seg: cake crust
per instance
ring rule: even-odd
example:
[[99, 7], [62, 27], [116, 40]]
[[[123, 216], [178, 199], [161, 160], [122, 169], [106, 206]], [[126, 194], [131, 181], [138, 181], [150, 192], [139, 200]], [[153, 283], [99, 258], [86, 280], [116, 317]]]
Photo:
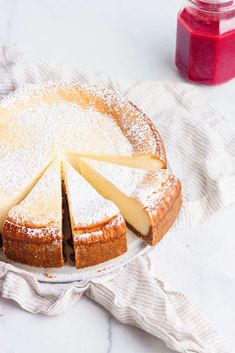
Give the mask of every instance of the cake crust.
[[101, 226], [91, 229], [81, 230], [80, 232], [76, 231], [73, 232], [73, 240], [75, 256], [75, 262], [76, 268], [82, 268], [95, 265], [106, 261], [116, 257], [126, 252], [127, 250], [126, 225], [124, 219], [120, 216], [122, 215], [118, 215]]
[[64, 264], [63, 251], [62, 247], [63, 237], [60, 228], [56, 227], [32, 228], [19, 225], [7, 219], [4, 223], [3, 232], [3, 250], [9, 260], [36, 267], [52, 268], [50, 267], [62, 267]]

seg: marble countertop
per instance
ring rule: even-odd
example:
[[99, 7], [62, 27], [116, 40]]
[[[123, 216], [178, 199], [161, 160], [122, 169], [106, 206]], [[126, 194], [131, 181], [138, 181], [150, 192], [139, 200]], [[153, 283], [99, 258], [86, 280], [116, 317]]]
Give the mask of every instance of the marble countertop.
[[[183, 81], [173, 64], [177, 12], [181, 5], [181, 0], [162, 1], [150, 0], [69, 0], [0, 0], [0, 41], [4, 44], [15, 43], [33, 58], [46, 61], [70, 64], [87, 71], [106, 71], [123, 77], [158, 80]], [[39, 353], [43, 352], [72, 353], [105, 353], [131, 352], [140, 353], [150, 352], [168, 353], [172, 352], [159, 340], [135, 328], [126, 326], [119, 323], [100, 307], [84, 297], [81, 301], [66, 313], [58, 317], [33, 316], [18, 308], [15, 303], [0, 299], [0, 353]], [[161, 246], [159, 251], [166, 251], [166, 262], [160, 266], [159, 273], [165, 276], [170, 286], [186, 294], [192, 302], [225, 337], [235, 347], [235, 264], [234, 251], [235, 247], [234, 226], [235, 205], [220, 211], [203, 224], [178, 234], [185, 240], [189, 233], [194, 246], [195, 259], [188, 259], [176, 246], [174, 265], [167, 258], [167, 246]], [[213, 106], [235, 124], [235, 106], [234, 102], [235, 80], [217, 87], [197, 87]], [[189, 275], [184, 269], [189, 262], [192, 270]], [[205, 239], [206, 248], [202, 240]]]

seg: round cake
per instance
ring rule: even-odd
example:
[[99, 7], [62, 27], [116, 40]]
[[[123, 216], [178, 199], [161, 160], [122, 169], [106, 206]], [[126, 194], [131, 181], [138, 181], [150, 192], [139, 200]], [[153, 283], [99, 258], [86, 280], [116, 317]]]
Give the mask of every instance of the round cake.
[[[151, 245], [155, 245], [170, 228], [178, 214], [181, 204], [181, 182], [166, 170], [166, 158], [164, 146], [160, 135], [148, 117], [132, 103], [114, 92], [86, 84], [72, 83], [48, 83], [43, 85], [28, 85], [2, 100], [0, 106], [0, 230], [3, 242], [3, 250], [8, 258], [14, 261], [38, 267], [59, 267], [64, 265], [63, 251], [62, 188], [66, 192], [69, 209], [72, 236], [77, 268], [94, 265], [120, 255], [127, 250], [126, 233], [126, 224]], [[102, 174], [102, 180], [94, 176], [97, 171], [108, 171], [111, 175]]]

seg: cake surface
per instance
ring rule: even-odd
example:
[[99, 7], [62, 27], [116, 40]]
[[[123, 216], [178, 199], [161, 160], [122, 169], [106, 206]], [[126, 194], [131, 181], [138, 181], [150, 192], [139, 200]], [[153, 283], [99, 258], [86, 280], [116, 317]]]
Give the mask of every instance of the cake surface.
[[4, 223], [3, 232], [3, 245], [4, 251], [8, 258], [17, 262], [39, 267], [59, 267], [64, 265], [62, 246], [63, 237], [62, 232], [62, 203], [61, 180], [61, 170], [60, 161], [56, 159], [48, 168], [24, 200], [20, 203], [11, 209]]
[[75, 264], [77, 268], [80, 268], [97, 264], [105, 261], [122, 254], [127, 251], [126, 227], [125, 222], [120, 213], [119, 209], [110, 201], [105, 199], [71, 166], [67, 162], [63, 162], [63, 168], [65, 191], [67, 196], [72, 234], [75, 257]]
[[167, 170], [153, 171], [149, 171], [121, 166], [106, 162], [97, 161], [85, 158], [80, 158], [80, 169], [83, 176], [95, 187], [98, 192], [106, 198], [112, 200], [119, 208], [124, 218], [135, 232], [143, 237], [143, 239], [151, 245], [155, 245], [171, 227], [177, 216], [181, 207], [181, 182]]

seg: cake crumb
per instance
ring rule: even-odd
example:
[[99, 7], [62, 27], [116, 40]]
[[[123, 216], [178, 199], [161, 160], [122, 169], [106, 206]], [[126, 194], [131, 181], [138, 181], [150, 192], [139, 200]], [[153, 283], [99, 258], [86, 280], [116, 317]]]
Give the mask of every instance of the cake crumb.
[[55, 278], [57, 277], [54, 275], [49, 274], [51, 273], [45, 272], [44, 271], [44, 276], [50, 279]]
[[106, 270], [105, 266], [104, 268], [102, 268], [96, 271], [98, 272], [98, 273]]

